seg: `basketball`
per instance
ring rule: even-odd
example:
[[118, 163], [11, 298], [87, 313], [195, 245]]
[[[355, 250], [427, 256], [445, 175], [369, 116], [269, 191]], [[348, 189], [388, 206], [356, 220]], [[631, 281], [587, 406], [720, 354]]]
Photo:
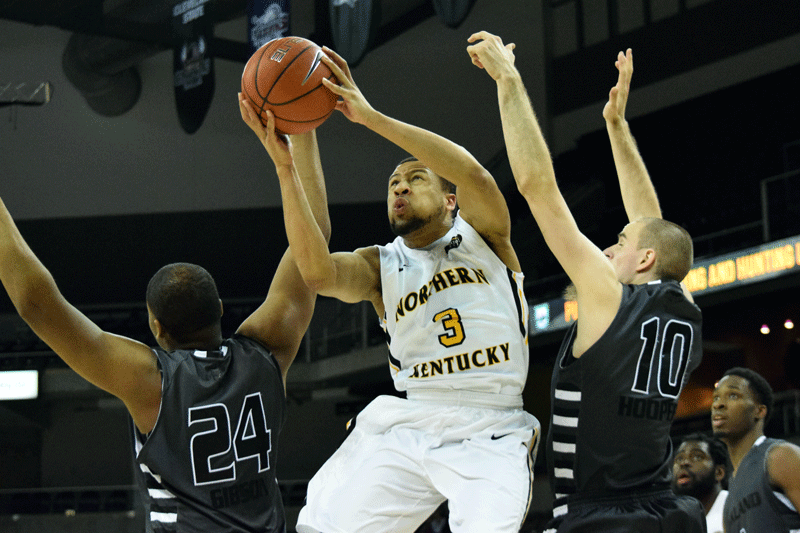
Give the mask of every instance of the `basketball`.
[[319, 46], [307, 39], [299, 37], [285, 37], [272, 40], [260, 47], [246, 63], [241, 80], [241, 91], [251, 103], [263, 124], [267, 124], [266, 110], [271, 110], [275, 116], [275, 131], [284, 134], [296, 134], [311, 131], [320, 125], [333, 113], [338, 97], [322, 84], [323, 77], [336, 83], [336, 78], [320, 59], [323, 53]]

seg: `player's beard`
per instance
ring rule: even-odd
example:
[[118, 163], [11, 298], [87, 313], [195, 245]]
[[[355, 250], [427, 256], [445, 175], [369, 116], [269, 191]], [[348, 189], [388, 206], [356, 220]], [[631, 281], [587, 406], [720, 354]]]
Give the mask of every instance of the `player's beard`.
[[445, 212], [445, 208], [443, 206], [440, 210], [435, 211], [425, 218], [416, 216], [403, 220], [394, 219], [390, 220], [390, 226], [393, 233], [398, 236], [405, 236], [419, 229], [424, 227], [430, 223], [441, 218]]
[[688, 495], [700, 499], [706, 495], [711, 493], [716, 483], [715, 474], [715, 470], [711, 469], [703, 477], [692, 477], [692, 483], [686, 486], [679, 486], [673, 483], [673, 491], [679, 495]]

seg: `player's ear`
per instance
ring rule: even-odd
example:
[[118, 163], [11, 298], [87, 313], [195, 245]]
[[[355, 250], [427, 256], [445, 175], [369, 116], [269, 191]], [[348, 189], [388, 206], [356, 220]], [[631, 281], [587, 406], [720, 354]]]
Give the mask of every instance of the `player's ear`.
[[759, 420], [765, 420], [767, 415], [768, 410], [766, 406], [767, 405], [759, 404], [756, 408], [756, 419]]
[[720, 482], [725, 478], [726, 474], [726, 467], [722, 465], [717, 465], [715, 468], [715, 481]]
[[647, 271], [651, 269], [655, 266], [656, 258], [656, 254], [654, 249], [650, 248], [645, 248], [640, 251], [641, 255], [640, 256], [639, 263], [637, 267], [637, 272], [643, 272]]
[[445, 205], [447, 209], [451, 212], [456, 209], [457, 201], [456, 195], [452, 193], [447, 193], [445, 196]]

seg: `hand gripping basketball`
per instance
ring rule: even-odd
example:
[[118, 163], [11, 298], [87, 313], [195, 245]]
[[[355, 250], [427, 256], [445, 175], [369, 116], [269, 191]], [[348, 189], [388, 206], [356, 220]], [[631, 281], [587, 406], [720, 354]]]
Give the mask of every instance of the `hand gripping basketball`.
[[336, 84], [336, 79], [329, 67], [322, 62], [323, 51], [315, 43], [300, 37], [284, 37], [267, 42], [251, 56], [244, 68], [241, 84], [241, 91], [249, 101], [264, 125], [267, 124], [266, 110], [270, 110], [274, 114], [276, 132], [284, 134], [298, 134], [313, 130], [325, 121], [336, 107], [337, 96], [321, 83], [324, 78]]

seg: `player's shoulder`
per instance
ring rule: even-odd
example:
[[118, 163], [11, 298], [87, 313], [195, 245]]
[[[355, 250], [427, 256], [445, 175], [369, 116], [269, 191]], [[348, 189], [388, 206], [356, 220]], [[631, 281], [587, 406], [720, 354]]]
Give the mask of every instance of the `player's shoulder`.
[[[380, 255], [380, 245], [372, 245], [355, 249], [352, 253], [356, 254], [368, 260], [379, 259]], [[390, 243], [385, 246], [389, 246], [393, 243]]]
[[768, 448], [766, 461], [768, 474], [770, 481], [783, 488], [791, 486], [800, 488], [800, 446], [788, 441], [776, 439]]

